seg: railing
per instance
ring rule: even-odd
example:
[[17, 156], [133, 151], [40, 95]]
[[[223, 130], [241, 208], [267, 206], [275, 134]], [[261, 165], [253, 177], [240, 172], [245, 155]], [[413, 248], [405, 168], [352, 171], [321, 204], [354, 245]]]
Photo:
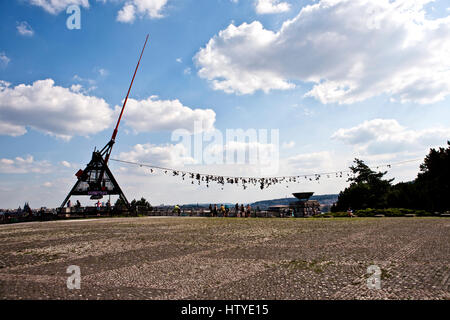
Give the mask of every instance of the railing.
[[31, 214], [27, 214], [14, 212], [9, 212], [0, 216], [0, 223], [9, 223], [35, 221], [43, 221], [65, 219], [70, 219], [96, 217], [127, 216], [167, 216], [176, 217], [180, 216], [185, 217], [228, 217], [232, 218], [247, 217], [255, 218], [288, 217], [292, 217], [292, 214], [280, 212], [261, 210], [258, 211], [253, 209], [249, 214], [246, 210], [244, 216], [241, 211], [237, 211], [233, 208], [224, 214], [219, 209], [215, 215], [209, 210], [204, 208], [180, 209], [179, 212], [172, 208], [162, 207], [153, 207], [151, 211], [142, 207], [137, 207], [135, 212], [131, 212], [123, 207], [106, 206], [102, 207], [67, 207], [55, 210], [35, 211]]
[[[211, 211], [207, 209], [180, 209], [178, 212], [171, 208], [159, 208], [155, 207], [154, 209], [147, 214], [153, 216], [179, 216], [202, 217], [214, 217]], [[276, 212], [267, 211], [263, 210], [257, 211], [252, 209], [250, 213], [251, 214], [245, 213], [245, 217], [273, 217], [278, 216]], [[233, 208], [227, 212], [223, 213], [219, 210], [214, 216], [215, 217], [243, 217], [242, 212], [236, 212]]]

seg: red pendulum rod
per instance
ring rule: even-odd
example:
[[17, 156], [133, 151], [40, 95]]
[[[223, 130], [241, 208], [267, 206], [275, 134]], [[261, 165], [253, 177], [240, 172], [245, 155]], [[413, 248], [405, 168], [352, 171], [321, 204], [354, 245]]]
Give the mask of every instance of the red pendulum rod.
[[106, 165], [108, 161], [110, 156], [113, 145], [114, 145], [116, 136], [118, 132], [118, 128], [125, 108], [135, 77], [136, 74], [144, 51], [149, 35], [147, 35], [146, 38], [142, 51], [135, 70], [132, 79], [125, 99], [115, 128], [112, 135], [111, 139], [108, 143], [100, 152], [102, 155], [106, 154], [104, 161]]

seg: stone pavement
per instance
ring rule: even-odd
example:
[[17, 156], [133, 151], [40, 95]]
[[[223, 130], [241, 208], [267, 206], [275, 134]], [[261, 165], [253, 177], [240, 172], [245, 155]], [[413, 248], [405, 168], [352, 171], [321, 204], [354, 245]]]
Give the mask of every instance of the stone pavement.
[[[119, 218], [73, 221], [38, 222], [0, 226], [0, 299], [450, 299], [450, 220], [443, 218], [312, 218], [308, 219], [202, 218]], [[81, 271], [81, 289], [68, 289], [66, 283], [68, 276], [66, 270], [69, 265], [79, 266]], [[367, 285], [367, 269], [371, 264], [380, 267], [381, 289], [369, 289]]]

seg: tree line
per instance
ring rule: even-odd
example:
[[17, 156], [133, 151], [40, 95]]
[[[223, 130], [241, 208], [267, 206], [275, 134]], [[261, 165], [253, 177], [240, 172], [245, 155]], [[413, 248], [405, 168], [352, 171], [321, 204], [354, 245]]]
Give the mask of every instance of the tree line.
[[372, 170], [361, 160], [356, 158], [350, 168], [355, 176], [350, 178], [346, 181], [351, 182], [349, 186], [339, 193], [338, 201], [331, 208], [331, 212], [347, 211], [348, 209], [357, 210], [372, 208], [378, 209], [389, 208], [402, 208], [424, 210], [431, 212], [443, 212], [450, 209], [450, 141], [447, 141], [447, 148], [431, 149], [420, 166], [420, 170], [416, 178], [412, 181], [393, 184], [393, 179], [383, 179], [387, 172], [376, 172]]

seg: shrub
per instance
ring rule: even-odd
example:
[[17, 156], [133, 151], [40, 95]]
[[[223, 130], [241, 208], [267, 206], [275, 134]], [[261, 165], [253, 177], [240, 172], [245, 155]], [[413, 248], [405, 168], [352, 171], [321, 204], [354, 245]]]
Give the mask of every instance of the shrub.
[[[385, 209], [367, 208], [368, 209], [358, 210], [354, 211], [354, 215], [361, 217], [373, 217], [376, 215], [381, 214], [387, 217], [402, 217], [408, 214], [414, 214], [418, 216], [433, 216], [434, 214], [430, 212], [423, 210], [419, 210], [400, 208], [389, 208]], [[340, 211], [341, 212], [332, 212], [328, 214], [334, 217], [349, 217], [348, 212], [344, 212]]]

